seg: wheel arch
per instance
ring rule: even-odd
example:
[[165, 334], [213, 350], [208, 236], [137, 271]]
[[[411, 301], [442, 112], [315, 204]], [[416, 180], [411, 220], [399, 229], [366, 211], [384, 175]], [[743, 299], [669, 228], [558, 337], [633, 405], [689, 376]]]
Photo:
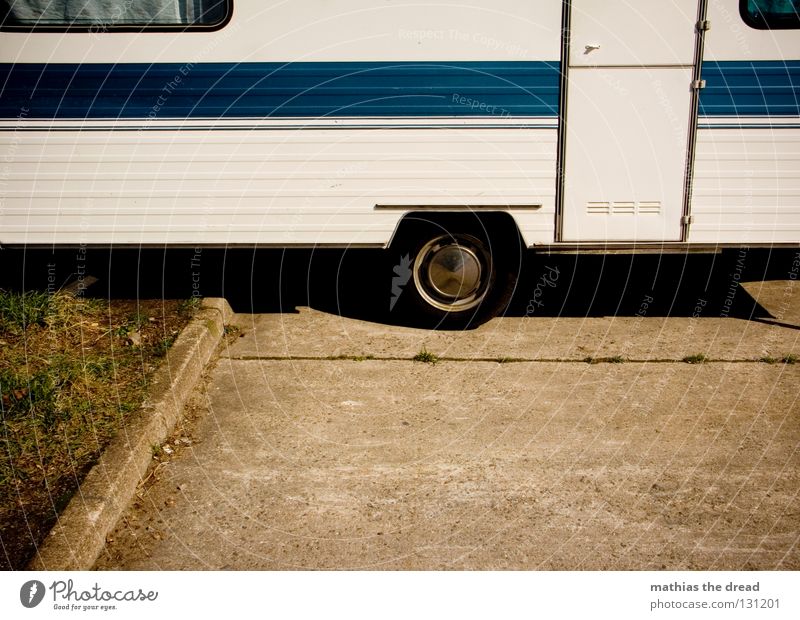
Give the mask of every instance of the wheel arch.
[[416, 227], [429, 226], [439, 226], [446, 230], [469, 230], [477, 227], [484, 231], [490, 243], [508, 242], [519, 248], [520, 252], [527, 248], [516, 219], [506, 210], [477, 210], [460, 209], [456, 210], [448, 209], [440, 210], [427, 209], [408, 211], [400, 218], [393, 231], [387, 244], [387, 249], [392, 249], [394, 243]]
[[405, 266], [413, 284], [393, 289], [393, 298], [402, 311], [414, 313], [422, 323], [429, 322], [440, 328], [455, 328], [474, 327], [504, 311], [513, 296], [524, 262], [527, 247], [513, 217], [505, 211], [442, 210], [411, 210], [402, 217], [387, 248], [387, 256], [396, 259], [395, 274], [400, 277]]

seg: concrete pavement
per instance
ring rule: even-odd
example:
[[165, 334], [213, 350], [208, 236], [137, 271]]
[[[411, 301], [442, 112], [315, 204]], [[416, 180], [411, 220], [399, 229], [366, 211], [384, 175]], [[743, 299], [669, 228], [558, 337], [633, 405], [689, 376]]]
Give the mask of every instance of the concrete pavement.
[[[195, 401], [188, 420], [113, 534], [96, 569], [444, 569], [799, 569], [800, 557], [800, 365], [757, 361], [800, 353], [799, 290], [787, 281], [747, 289], [774, 315], [771, 321], [699, 317], [667, 318], [639, 314], [620, 318], [507, 317], [468, 332], [435, 332], [363, 322], [305, 309], [296, 314], [236, 315], [241, 336], [224, 350]], [[411, 361], [423, 347], [444, 360], [433, 364]], [[696, 353], [716, 361], [691, 365], [681, 360]], [[584, 358], [607, 358], [599, 363], [585, 363]]]

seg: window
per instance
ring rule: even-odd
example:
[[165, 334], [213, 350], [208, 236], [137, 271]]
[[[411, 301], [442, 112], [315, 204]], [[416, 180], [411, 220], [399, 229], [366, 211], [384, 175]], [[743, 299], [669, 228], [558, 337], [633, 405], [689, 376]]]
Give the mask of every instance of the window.
[[206, 30], [219, 28], [229, 20], [231, 9], [230, 0], [0, 0], [0, 24], [3, 30], [43, 30], [58, 31], [71, 30], [97, 32], [103, 31], [184, 30], [199, 29]]
[[754, 29], [783, 29], [800, 28], [800, 0], [740, 0], [740, 13], [745, 22]]

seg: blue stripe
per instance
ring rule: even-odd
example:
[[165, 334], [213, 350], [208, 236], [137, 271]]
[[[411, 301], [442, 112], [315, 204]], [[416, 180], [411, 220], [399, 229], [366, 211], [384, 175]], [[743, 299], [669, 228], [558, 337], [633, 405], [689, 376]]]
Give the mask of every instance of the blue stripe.
[[727, 61], [723, 62], [703, 62], [702, 76], [706, 83], [706, 87], [700, 91], [700, 116], [800, 116], [800, 61], [768, 61], [756, 62]]
[[0, 64], [0, 117], [14, 118], [22, 114], [27, 118], [222, 118], [399, 116], [406, 117], [505, 117], [556, 116], [558, 111], [559, 63], [555, 62], [396, 62], [265, 63], [137, 64]]

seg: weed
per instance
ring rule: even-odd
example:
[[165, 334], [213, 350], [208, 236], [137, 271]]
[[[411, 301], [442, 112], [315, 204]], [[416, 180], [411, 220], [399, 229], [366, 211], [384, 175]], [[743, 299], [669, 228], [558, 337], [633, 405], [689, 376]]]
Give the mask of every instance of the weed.
[[618, 356], [606, 357], [598, 357], [588, 356], [582, 359], [583, 362], [589, 364], [595, 364], [608, 363], [619, 364], [624, 363], [628, 360], [622, 356], [616, 355]]
[[781, 363], [792, 365], [797, 363], [800, 359], [797, 354], [788, 354], [781, 358]]
[[687, 356], [682, 359], [683, 362], [691, 364], [700, 364], [704, 363], [708, 361], [707, 355], [700, 353], [691, 355]]
[[126, 338], [132, 329], [128, 323], [115, 327], [111, 330], [111, 334], [119, 338]]
[[181, 314], [185, 316], [191, 317], [199, 310], [202, 304], [202, 298], [197, 296], [193, 296], [188, 299], [180, 301], [178, 304], [177, 311]]
[[778, 362], [778, 359], [775, 358], [770, 356], [765, 356], [758, 359], [759, 362], [769, 364], [774, 364]]
[[118, 405], [118, 410], [120, 414], [126, 414], [135, 411], [139, 408], [139, 401], [121, 401]]
[[57, 371], [50, 371], [44, 370], [29, 374], [23, 368], [21, 372], [5, 370], [0, 373], [0, 399], [4, 420], [21, 419], [25, 418], [36, 425], [51, 426], [57, 417], [56, 406], [56, 391], [60, 384], [66, 383], [66, 378], [62, 378]]
[[20, 294], [13, 293], [0, 290], [0, 333], [4, 331], [15, 334], [21, 334], [28, 326], [39, 325], [44, 325], [53, 308], [55, 297], [45, 292], [30, 291]]
[[435, 354], [428, 351], [424, 345], [423, 345], [422, 349], [411, 359], [414, 361], [435, 364], [440, 360]]
[[165, 356], [168, 351], [172, 346], [177, 339], [177, 335], [173, 335], [163, 338], [154, 344], [150, 346], [150, 353], [154, 356], [160, 358]]
[[115, 365], [112, 359], [96, 356], [84, 358], [82, 364], [82, 371], [94, 377], [101, 378], [109, 377], [113, 376]]

